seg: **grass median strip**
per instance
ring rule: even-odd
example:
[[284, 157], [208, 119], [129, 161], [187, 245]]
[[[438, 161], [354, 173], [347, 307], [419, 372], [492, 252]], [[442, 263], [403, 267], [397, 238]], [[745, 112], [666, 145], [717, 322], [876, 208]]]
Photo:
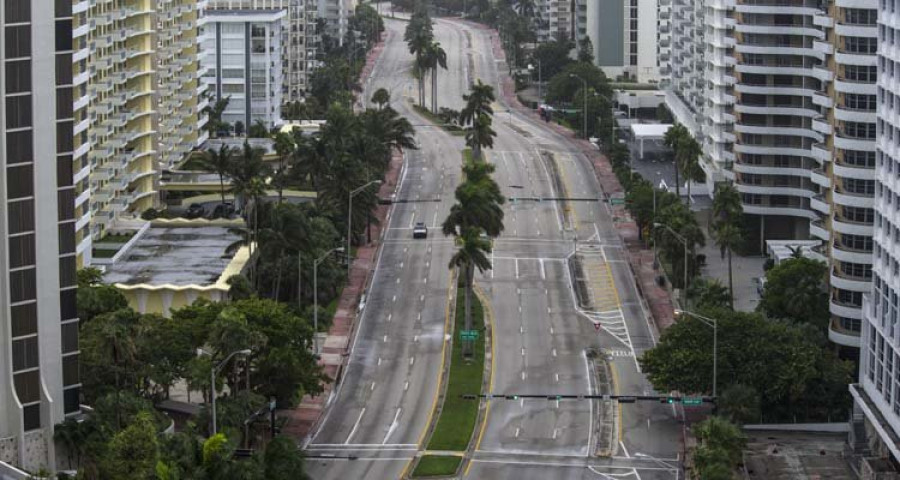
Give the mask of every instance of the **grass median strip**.
[[424, 455], [419, 461], [417, 466], [412, 475], [413, 478], [421, 477], [453, 475], [459, 467], [462, 457], [456, 456]]
[[[453, 343], [447, 387], [439, 417], [426, 449], [432, 451], [448, 451], [465, 452], [472, 438], [478, 417], [479, 401], [462, 399], [464, 394], [476, 394], [481, 392], [483, 380], [485, 355], [484, 322], [484, 313], [480, 298], [472, 292], [472, 323], [479, 336], [474, 343], [473, 356], [467, 359], [463, 357], [460, 334], [465, 325], [464, 286], [458, 289], [453, 332]], [[412, 475], [414, 477], [451, 475], [455, 473], [462, 458], [449, 456], [427, 455], [420, 459]]]
[[445, 125], [444, 120], [443, 120], [428, 109], [415, 104], [413, 106], [415, 111], [442, 129], [455, 136], [464, 136], [465, 134], [462, 128], [454, 125]]

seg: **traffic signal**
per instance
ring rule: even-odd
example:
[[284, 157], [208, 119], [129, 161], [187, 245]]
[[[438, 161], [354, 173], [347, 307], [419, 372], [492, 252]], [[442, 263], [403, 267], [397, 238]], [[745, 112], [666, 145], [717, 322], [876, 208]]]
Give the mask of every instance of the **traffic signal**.
[[660, 403], [674, 404], [679, 402], [677, 397], [669, 396], [666, 397], [660, 397]]
[[505, 398], [508, 400], [518, 400], [518, 395], [507, 395]]

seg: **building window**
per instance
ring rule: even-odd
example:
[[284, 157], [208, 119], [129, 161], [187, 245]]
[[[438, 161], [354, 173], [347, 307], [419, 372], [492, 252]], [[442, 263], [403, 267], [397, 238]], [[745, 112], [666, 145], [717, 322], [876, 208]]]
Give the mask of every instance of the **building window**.
[[75, 387], [64, 390], [64, 413], [66, 414], [75, 413], [80, 411], [80, 387]]
[[7, 60], [15, 58], [29, 57], [31, 54], [31, 29], [29, 25], [23, 25], [19, 26], [5, 27], [5, 56]]
[[56, 20], [55, 45], [57, 52], [66, 51], [71, 51], [73, 43], [72, 24], [72, 20], [70, 19]]
[[25, 130], [24, 131], [10, 132], [6, 134], [7, 146], [6, 144], [7, 163], [11, 164], [16, 163], [24, 163], [33, 161], [33, 145], [32, 141], [33, 135], [31, 130]]
[[865, 195], [870, 196], [874, 195], [875, 189], [875, 180], [865, 180], [850, 178], [842, 178], [843, 189], [845, 192], [860, 195]]
[[28, 127], [32, 126], [32, 108], [30, 95], [23, 95], [12, 97], [6, 97], [6, 128], [13, 129]]
[[34, 268], [27, 269], [10, 272], [9, 276], [10, 280], [10, 301], [14, 303], [36, 299], [36, 273]]
[[5, 67], [6, 79], [6, 94], [26, 93], [30, 92], [32, 87], [31, 82], [31, 60], [25, 59], [24, 60], [12, 61], [7, 62]]
[[40, 404], [36, 404], [23, 407], [23, 416], [24, 430], [29, 431], [36, 430], [41, 428], [41, 423]]
[[844, 103], [847, 108], [856, 110], [869, 111], [875, 111], [877, 104], [877, 100], [875, 95], [853, 94], [848, 93], [844, 95]]
[[60, 293], [60, 298], [61, 320], [66, 321], [78, 318], [77, 311], [77, 289], [71, 289], [69, 290], [62, 290]]
[[864, 54], [868, 55], [877, 53], [877, 38], [869, 37], [856, 37], [848, 36], [844, 38], [844, 49], [847, 53]]
[[844, 23], [848, 25], [876, 25], [877, 19], [877, 10], [873, 9], [844, 8]]
[[34, 265], [36, 260], [35, 255], [35, 241], [34, 234], [26, 234], [28, 235], [17, 236], [9, 238], [9, 263], [10, 268], [17, 268]]
[[37, 303], [29, 303], [11, 307], [11, 314], [12, 336], [18, 337], [37, 333]]
[[63, 385], [65, 386], [76, 385], [80, 383], [79, 358], [79, 355], [69, 355], [62, 358], [63, 376]]
[[[38, 336], [32, 336], [12, 341], [12, 348], [13, 370], [14, 372], [38, 367]], [[23, 400], [24, 403], [29, 400]]]
[[876, 133], [876, 123], [860, 122], [851, 122], [843, 122], [843, 126], [842, 131], [845, 137], [868, 140], [875, 139]]
[[875, 166], [876, 152], [869, 151], [843, 150], [843, 163], [854, 166], [868, 168], [874, 168]]
[[31, 14], [30, 9], [32, 0], [5, 0], [4, 4], [5, 8], [4, 11], [6, 24], [21, 23], [30, 21]]
[[7, 167], [7, 198], [11, 200], [29, 197], [33, 196], [34, 192], [34, 181], [32, 164], [31, 163]]

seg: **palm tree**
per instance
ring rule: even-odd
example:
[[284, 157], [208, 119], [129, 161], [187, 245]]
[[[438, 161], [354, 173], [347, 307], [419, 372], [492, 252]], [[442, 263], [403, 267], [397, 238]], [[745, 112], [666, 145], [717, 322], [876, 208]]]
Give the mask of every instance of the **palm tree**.
[[478, 79], [476, 84], [472, 85], [469, 93], [462, 96], [467, 105], [460, 111], [460, 124], [465, 125], [473, 122], [479, 117], [483, 115], [488, 117], [492, 117], [494, 112], [491, 105], [496, 100], [493, 87], [483, 83]]
[[[449, 262], [449, 269], [458, 268], [462, 270], [465, 278], [465, 330], [472, 330], [471, 307], [471, 299], [474, 280], [474, 273], [476, 268], [481, 272], [491, 269], [492, 265], [487, 255], [491, 250], [491, 242], [480, 236], [480, 232], [474, 228], [469, 228], [457, 234], [458, 249]], [[472, 356], [472, 342], [466, 341], [463, 347], [463, 355]]]
[[733, 185], [722, 183], [717, 186], [712, 203], [712, 213], [719, 221], [734, 222], [740, 219], [743, 212], [740, 194]]
[[207, 150], [203, 155], [201, 159], [201, 165], [206, 169], [219, 175], [221, 199], [223, 206], [226, 202], [225, 193], [224, 177], [231, 171], [233, 162], [233, 153], [231, 147], [225, 144], [221, 144], [218, 151], [211, 149]]
[[233, 159], [231, 173], [233, 189], [236, 197], [240, 198], [240, 208], [244, 208], [248, 203], [248, 199], [253, 198], [253, 195], [257, 193], [258, 189], [254, 182], [262, 182], [268, 175], [268, 168], [264, 163], [262, 158], [264, 153], [261, 149], [255, 148], [250, 145], [248, 141], [245, 141], [240, 154]]
[[727, 253], [729, 283], [728, 287], [730, 296], [730, 308], [734, 308], [733, 274], [732, 265], [732, 253], [734, 249], [741, 245], [743, 238], [739, 227], [733, 223], [724, 221], [718, 223], [715, 234], [715, 240], [720, 249], [723, 260]]
[[493, 148], [493, 138], [497, 135], [491, 126], [492, 122], [490, 117], [486, 115], [479, 115], [471, 126], [466, 128], [465, 133], [465, 139], [466, 145], [472, 149], [473, 153], [473, 158], [477, 161], [482, 160], [482, 148]]
[[472, 162], [463, 167], [465, 181], [457, 187], [455, 194], [457, 203], [452, 206], [449, 214], [442, 225], [442, 232], [448, 236], [453, 236], [460, 232], [473, 228], [477, 229], [492, 238], [498, 237], [504, 228], [503, 223], [504, 213], [501, 206], [505, 201], [496, 182], [489, 176], [496, 169], [493, 165], [483, 162]]
[[329, 164], [329, 158], [326, 153], [325, 144], [320, 137], [307, 137], [302, 135], [299, 131], [294, 131], [295, 149], [292, 155], [291, 163], [295, 166], [290, 171], [303, 182], [308, 181], [314, 190], [318, 190], [321, 184], [321, 180], [327, 171]]
[[223, 127], [222, 115], [223, 115], [230, 101], [230, 95], [216, 100], [212, 105], [208, 105], [200, 112], [208, 116], [208, 120], [204, 128], [209, 132], [211, 138], [217, 138], [219, 130]]
[[699, 165], [699, 160], [702, 153], [702, 149], [700, 145], [693, 137], [688, 134], [682, 138], [682, 142], [678, 149], [678, 158], [675, 160], [680, 164], [680, 168], [687, 182], [688, 207], [690, 206], [691, 190], [691, 183], [700, 178], [703, 172]]
[[684, 137], [689, 136], [689, 133], [683, 125], [679, 124], [675, 124], [667, 130], [664, 136], [664, 144], [673, 151], [675, 171], [675, 180], [676, 196], [680, 199], [679, 160], [679, 150], [684, 141]]
[[447, 57], [446, 53], [441, 46], [439, 42], [432, 41], [425, 50], [424, 57], [427, 68], [431, 71], [432, 89], [432, 113], [438, 114], [437, 93], [437, 72], [438, 68], [447, 69]]
[[385, 106], [389, 104], [391, 99], [390, 94], [385, 88], [380, 88], [375, 91], [371, 99], [372, 102], [379, 106], [379, 110], [384, 110]]
[[433, 32], [431, 20], [423, 10], [415, 13], [406, 28], [403, 39], [407, 42], [410, 53], [415, 57], [414, 66], [414, 70], [418, 77], [420, 106], [424, 107], [424, 77], [428, 70], [426, 55], [426, 51], [433, 42]]
[[274, 142], [274, 148], [279, 158], [279, 165], [273, 179], [278, 193], [278, 203], [281, 203], [283, 199], [283, 192], [287, 177], [287, 162], [295, 147], [294, 141], [292, 135], [279, 131], [273, 136]]

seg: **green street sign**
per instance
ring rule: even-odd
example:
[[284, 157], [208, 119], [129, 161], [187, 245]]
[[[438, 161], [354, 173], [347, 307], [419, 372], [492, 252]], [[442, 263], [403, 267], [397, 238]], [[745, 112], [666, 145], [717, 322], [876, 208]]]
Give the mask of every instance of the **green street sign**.
[[476, 330], [461, 330], [459, 335], [461, 340], [476, 340], [478, 337], [478, 331]]
[[611, 198], [610, 200], [610, 204], [613, 205], [624, 205], [626, 202], [624, 198]]
[[682, 400], [682, 404], [685, 405], [690, 405], [694, 406], [703, 404], [702, 398], [696, 397], [683, 397]]

